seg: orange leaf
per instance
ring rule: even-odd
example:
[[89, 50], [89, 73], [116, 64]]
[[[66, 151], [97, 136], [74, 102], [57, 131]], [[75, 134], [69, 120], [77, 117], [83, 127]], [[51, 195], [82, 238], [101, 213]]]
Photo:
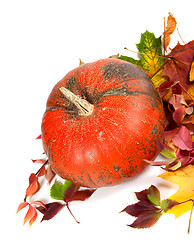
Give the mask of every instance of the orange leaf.
[[194, 61], [193, 61], [191, 66], [189, 80], [190, 82], [194, 81]]
[[30, 205], [29, 204], [29, 208], [26, 214], [24, 219], [24, 223], [22, 224], [24, 224], [29, 220], [33, 218], [37, 213], [35, 208]]
[[27, 202], [21, 202], [23, 203], [19, 203], [21, 204], [19, 205], [16, 213], [17, 213], [28, 205], [30, 204]]
[[42, 201], [33, 201], [31, 204], [39, 205], [40, 206], [46, 209], [47, 209], [45, 205]]
[[35, 213], [34, 216], [30, 219], [29, 224], [30, 228], [34, 222], [37, 218], [37, 211], [35, 209]]
[[38, 181], [38, 177], [33, 173], [32, 173], [29, 178], [29, 185], [27, 189], [26, 190], [26, 197], [33, 195], [39, 190], [40, 186], [40, 185]]
[[167, 21], [167, 25], [165, 31], [163, 33], [163, 45], [165, 52], [169, 44], [171, 39], [170, 35], [173, 33], [175, 29], [177, 24], [176, 20], [173, 16], [172, 13], [169, 13], [169, 15]]

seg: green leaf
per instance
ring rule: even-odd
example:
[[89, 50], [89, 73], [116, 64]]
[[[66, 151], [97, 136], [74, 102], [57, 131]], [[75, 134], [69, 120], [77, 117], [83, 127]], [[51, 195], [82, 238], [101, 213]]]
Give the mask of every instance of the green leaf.
[[119, 58], [121, 60], [122, 60], [135, 64], [137, 66], [141, 67], [141, 61], [140, 60], [136, 60], [130, 57], [121, 55]]
[[161, 208], [163, 209], [165, 213], [173, 207], [179, 204], [181, 204], [177, 202], [177, 201], [169, 199], [166, 199], [162, 201], [160, 205]]
[[50, 195], [53, 199], [60, 200], [64, 200], [64, 192], [73, 184], [69, 181], [65, 181], [64, 184], [58, 183], [60, 182], [55, 181], [55, 182], [52, 186], [50, 190]]
[[168, 158], [173, 159], [177, 158], [176, 154], [172, 148], [168, 147], [164, 147], [164, 148], [160, 153], [164, 156]]
[[157, 38], [155, 37], [154, 33], [148, 32], [150, 31], [145, 31], [141, 36], [140, 43], [136, 44], [139, 54], [139, 60], [136, 60], [130, 57], [124, 56], [120, 56], [119, 59], [130, 62], [136, 65], [141, 68], [146, 72], [147, 72], [150, 77], [155, 76], [152, 78], [153, 84], [154, 82], [155, 87], [159, 87], [162, 83], [166, 81], [166, 78], [162, 77], [161, 74], [162, 70], [159, 69], [164, 65], [164, 64], [166, 60], [162, 56], [162, 48], [161, 37]]
[[155, 186], [151, 185], [151, 186], [148, 190], [148, 195], [147, 195], [149, 200], [152, 205], [156, 206], [160, 206], [160, 192]]

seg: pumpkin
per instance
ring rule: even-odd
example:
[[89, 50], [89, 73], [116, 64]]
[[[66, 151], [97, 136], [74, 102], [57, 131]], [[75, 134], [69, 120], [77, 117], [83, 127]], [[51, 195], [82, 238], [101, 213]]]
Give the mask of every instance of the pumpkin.
[[159, 95], [148, 76], [136, 66], [130, 63], [117, 59], [108, 58], [96, 61], [96, 62], [84, 64], [71, 71], [61, 80], [55, 85], [48, 99], [46, 109], [42, 121], [42, 137], [43, 147], [49, 159], [53, 171], [61, 177], [81, 186], [98, 188], [118, 184], [135, 176], [141, 173], [147, 165], [144, 159], [150, 160], [155, 158], [158, 153], [155, 139], [162, 139], [165, 121], [165, 116], [162, 103]]

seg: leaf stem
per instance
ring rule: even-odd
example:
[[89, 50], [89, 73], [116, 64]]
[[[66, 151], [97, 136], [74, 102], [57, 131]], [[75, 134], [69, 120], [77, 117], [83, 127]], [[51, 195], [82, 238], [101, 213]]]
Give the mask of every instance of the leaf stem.
[[194, 202], [193, 200], [193, 205], [192, 206], [189, 220], [188, 233], [189, 234], [190, 233], [190, 229], [192, 216], [193, 211], [194, 207]]
[[76, 222], [76, 223], [80, 224], [80, 223], [75, 217], [69, 207], [69, 204], [67, 202], [66, 206], [68, 210]]
[[179, 85], [183, 90], [191, 99], [193, 102], [194, 100], [194, 99], [190, 94], [182, 85], [180, 82], [180, 80], [178, 83]]
[[189, 224], [187, 233], [189, 234], [190, 233], [190, 229], [192, 216], [193, 211], [194, 207], [194, 200], [192, 199], [188, 199], [188, 200], [181, 202], [178, 204], [188, 203], [186, 202], [192, 201], [193, 202], [190, 215], [189, 220]]
[[39, 169], [35, 174], [37, 176], [39, 173], [42, 167], [46, 165], [47, 164], [49, 160], [47, 158], [47, 162], [46, 160], [45, 162]]

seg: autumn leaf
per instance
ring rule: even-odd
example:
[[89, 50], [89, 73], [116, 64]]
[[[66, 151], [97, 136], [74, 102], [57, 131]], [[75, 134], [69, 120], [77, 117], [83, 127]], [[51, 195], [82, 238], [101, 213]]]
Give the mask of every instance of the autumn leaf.
[[176, 82], [178, 81], [180, 86], [187, 90], [194, 85], [193, 84], [189, 82], [189, 75], [191, 68], [191, 64], [193, 63], [194, 59], [194, 40], [184, 45], [180, 45], [180, 43], [177, 43], [177, 44], [167, 56], [169, 59], [165, 65], [163, 69], [162, 74], [164, 76], [168, 76], [171, 81]]
[[154, 33], [149, 33], [151, 32], [147, 31], [142, 34], [141, 35], [140, 43], [136, 45], [139, 53], [140, 59], [136, 60], [130, 57], [124, 56], [120, 56], [119, 59], [130, 62], [136, 65], [141, 68], [151, 77], [155, 87], [159, 87], [161, 84], [167, 80], [164, 76], [160, 76], [162, 71], [160, 68], [165, 64], [166, 60], [162, 55], [162, 50], [161, 37], [157, 38], [155, 37]]
[[17, 213], [30, 204], [27, 202], [23, 202], [19, 204], [18, 208], [16, 213]]
[[175, 29], [177, 24], [176, 20], [173, 16], [172, 13], [169, 13], [169, 15], [167, 19], [167, 25], [164, 32], [163, 33], [163, 41], [162, 41], [165, 52], [166, 51], [171, 39], [170, 35], [174, 32]]
[[79, 186], [71, 182], [66, 180], [64, 183], [65, 184], [62, 184], [56, 181], [55, 182], [52, 186], [50, 190], [50, 196], [55, 199], [58, 200], [63, 200], [66, 204], [62, 206], [66, 206], [70, 213], [77, 223], [79, 223], [71, 211], [69, 207], [69, 203], [73, 201], [84, 201], [90, 197], [96, 190], [97, 189], [91, 189], [79, 190], [80, 188]]
[[187, 128], [183, 125], [182, 125], [179, 130], [178, 132], [172, 140], [174, 144], [178, 147], [183, 150], [188, 150], [188, 151], [192, 150], [192, 144], [193, 146], [192, 139], [190, 133]]
[[32, 173], [29, 178], [29, 185], [27, 189], [26, 190], [26, 197], [34, 195], [38, 190], [39, 190], [40, 186], [38, 179], [39, 178], [35, 175], [37, 174]]
[[175, 171], [176, 172], [166, 172], [158, 176], [160, 177], [171, 182], [179, 185], [179, 188], [177, 192], [168, 199], [174, 200], [180, 203], [185, 202], [172, 208], [172, 209], [167, 212], [171, 213], [178, 217], [184, 213], [191, 210], [192, 206], [192, 201], [187, 201], [190, 199], [194, 200], [194, 165], [188, 165], [184, 167]]
[[41, 201], [34, 201], [30, 204], [27, 202], [23, 202], [19, 204], [18, 208], [16, 213], [17, 213], [23, 209], [24, 208], [28, 206], [29, 206], [28, 210], [24, 218], [24, 223], [22, 224], [25, 224], [28, 220], [29, 222], [29, 226], [31, 227], [33, 223], [34, 223], [37, 218], [37, 211], [35, 207], [36, 206], [31, 206], [33, 205], [37, 205], [39, 206], [46, 211], [46, 207], [44, 203]]
[[189, 80], [190, 82], [194, 81], [194, 60], [191, 65], [190, 73], [189, 76]]
[[49, 203], [45, 205], [46, 207], [46, 209], [41, 207], [36, 208], [42, 213], [43, 213], [43, 217], [41, 221], [41, 222], [43, 221], [52, 219], [65, 205], [58, 202], [51, 202], [53, 203]]
[[149, 188], [144, 190], [140, 192], [135, 192], [136, 196], [139, 201], [135, 204], [129, 205], [120, 212], [124, 212], [138, 218], [131, 224], [127, 226], [129, 226], [135, 228], [148, 228], [152, 226], [159, 220], [163, 213], [167, 212], [169, 210], [173, 207], [180, 203], [176, 201], [167, 199], [162, 201], [161, 202], [160, 195], [160, 191], [155, 186], [151, 185]]

